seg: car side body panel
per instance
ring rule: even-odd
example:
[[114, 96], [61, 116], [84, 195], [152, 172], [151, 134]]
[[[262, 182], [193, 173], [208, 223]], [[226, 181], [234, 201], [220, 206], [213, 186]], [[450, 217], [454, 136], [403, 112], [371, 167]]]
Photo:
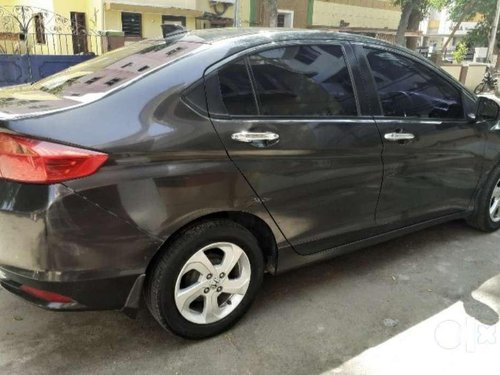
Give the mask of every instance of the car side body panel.
[[[371, 117], [355, 116], [338, 116], [330, 118], [282, 118], [262, 117], [258, 119], [236, 118], [215, 116], [208, 100], [211, 119], [230, 157], [257, 193], [292, 246], [300, 255], [306, 255], [358, 240], [361, 232], [375, 227], [375, 211], [380, 191], [383, 169], [381, 160], [382, 144], [375, 122]], [[292, 42], [277, 42], [271, 46], [276, 49], [306, 45], [326, 45], [342, 48], [349, 76], [353, 78], [351, 46], [334, 41], [301, 40]], [[257, 146], [236, 141], [231, 136], [242, 132], [271, 132], [279, 136], [278, 143], [267, 146]], [[217, 95], [218, 85], [212, 84], [214, 69], [208, 69], [206, 77], [207, 98]], [[238, 55], [237, 60], [270, 49], [269, 45], [249, 50], [245, 55]], [[236, 59], [232, 57], [218, 63], [217, 67], [230, 65]], [[354, 96], [360, 112], [364, 103], [359, 103]], [[329, 76], [320, 76], [325, 82]], [[313, 65], [307, 68], [314, 70]]]
[[[276, 243], [278, 270], [286, 270], [372, 244], [433, 224], [466, 216], [472, 206], [457, 214], [443, 216], [395, 229], [375, 222], [375, 213], [383, 172], [381, 158], [383, 144], [372, 114], [376, 115], [373, 98], [368, 98], [366, 87], [357, 87], [361, 118], [335, 121], [305, 121], [300, 124], [308, 149], [293, 141], [295, 132], [280, 121], [246, 122], [211, 121], [204, 98], [196, 106], [185, 97], [186, 92], [200, 84], [207, 69], [232, 56], [261, 45], [314, 39], [320, 41], [335, 40], [342, 43], [367, 41], [362, 38], [318, 31], [288, 32], [268, 31], [238, 31], [242, 35], [236, 39], [231, 35], [217, 39], [211, 46], [129, 84], [95, 101], [51, 112], [9, 117], [0, 121], [3, 130], [51, 141], [109, 153], [109, 161], [94, 175], [52, 186], [28, 185], [0, 181], [0, 243], [9, 245], [0, 248], [0, 280], [12, 290], [24, 283], [74, 297], [80, 304], [74, 308], [121, 308], [131, 300], [136, 301], [148, 266], [163, 244], [182, 228], [201, 218], [223, 212], [243, 213], [255, 216], [266, 224], [273, 234]], [[256, 125], [278, 131], [283, 138], [292, 140], [278, 147], [268, 156], [253, 149], [235, 148], [229, 139], [234, 131], [253, 129]], [[495, 124], [478, 123], [478, 142], [486, 140], [484, 151], [474, 150], [483, 171], [481, 182], [499, 161], [500, 134]], [[364, 67], [352, 57], [355, 85], [361, 85]], [[312, 194], [312, 203], [304, 213], [303, 194]], [[351, 194], [363, 194], [366, 199], [357, 205]], [[267, 156], [278, 163], [266, 164]], [[358, 216], [364, 207], [369, 215]], [[20, 100], [9, 105], [26, 105]], [[264, 186], [262, 176], [271, 181]], [[308, 160], [303, 159], [304, 151], [308, 152]], [[373, 39], [372, 44], [386, 45]]]
[[[14, 238], [5, 250], [5, 257], [0, 256], [0, 267], [14, 275], [25, 277], [36, 275], [36, 282], [57, 282], [113, 278], [132, 275], [128, 283], [128, 289], [113, 308], [121, 308], [135, 279], [145, 272], [151, 260], [171, 235], [184, 226], [203, 217], [224, 212], [239, 212], [253, 215], [266, 223], [272, 232], [278, 248], [288, 244], [261, 201], [229, 158], [209, 119], [190, 109], [181, 97], [185, 89], [203, 75], [204, 67], [194, 58], [149, 75], [127, 87], [97, 101], [63, 111], [3, 121], [2, 126], [7, 130], [37, 138], [106, 152], [110, 155], [107, 162], [95, 175], [59, 184], [56, 192], [54, 186], [26, 185], [0, 181], [6, 191], [2, 195], [2, 203], [9, 225], [3, 225], [0, 230], [7, 238], [22, 227], [26, 229], [26, 238]], [[22, 214], [9, 208], [38, 197], [42, 200], [41, 207], [28, 205]], [[215, 61], [228, 51], [214, 49]], [[271, 273], [275, 268], [274, 259], [269, 259]], [[14, 257], [11, 252], [21, 252]]]
[[[375, 47], [364, 45], [370, 49], [356, 48], [360, 60], [374, 75], [372, 79], [369, 74], [365, 78], [365, 85], [380, 100], [375, 84], [376, 80], [384, 83], [383, 87], [396, 89], [400, 87], [396, 80], [387, 85], [383, 74], [373, 71], [369, 66], [365, 52], [371, 51], [377, 54], [387, 54], [401, 59], [422, 69], [427, 69], [453, 89], [461, 103], [462, 112], [454, 114], [456, 119], [441, 118], [432, 113], [427, 117], [418, 117], [414, 115], [400, 117], [384, 116], [381, 105], [375, 106], [373, 112], [384, 143], [383, 157], [384, 169], [384, 181], [377, 210], [377, 225], [393, 224], [394, 228], [405, 226], [446, 215], [467, 210], [474, 195], [482, 170], [484, 151], [484, 133], [466, 118], [466, 113], [474, 113], [469, 99], [458, 85], [430, 66], [428, 62], [424, 63], [410, 54], [388, 47]], [[429, 105], [434, 98], [426, 96], [420, 87], [408, 91], [400, 92], [401, 100], [391, 99], [404, 107], [413, 105], [417, 108], [431, 107], [436, 108], [442, 107], [445, 112], [447, 103]], [[388, 134], [408, 133], [415, 138], [408, 141], [393, 141], [385, 139]], [[395, 115], [403, 109], [397, 109]]]

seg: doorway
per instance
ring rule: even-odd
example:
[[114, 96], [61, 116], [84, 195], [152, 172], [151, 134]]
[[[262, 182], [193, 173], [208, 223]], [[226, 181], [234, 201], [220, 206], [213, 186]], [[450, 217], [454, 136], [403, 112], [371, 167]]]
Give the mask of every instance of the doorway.
[[72, 32], [73, 53], [75, 54], [88, 53], [87, 31], [86, 26], [86, 17], [85, 13], [81, 12], [70, 12], [70, 16]]

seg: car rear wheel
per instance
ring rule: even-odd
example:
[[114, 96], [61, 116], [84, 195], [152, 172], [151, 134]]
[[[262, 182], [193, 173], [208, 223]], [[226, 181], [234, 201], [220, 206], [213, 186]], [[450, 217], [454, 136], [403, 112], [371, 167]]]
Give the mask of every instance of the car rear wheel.
[[500, 229], [500, 167], [497, 167], [491, 175], [479, 195], [475, 210], [473, 214], [468, 220], [469, 224], [476, 228], [486, 232], [492, 232]]
[[213, 336], [226, 330], [238, 321], [249, 308], [262, 282], [264, 269], [264, 260], [256, 238], [243, 226], [228, 220], [216, 220], [199, 224], [183, 232], [162, 254], [148, 275], [145, 296], [147, 304], [153, 316], [163, 327], [183, 337], [197, 339]]

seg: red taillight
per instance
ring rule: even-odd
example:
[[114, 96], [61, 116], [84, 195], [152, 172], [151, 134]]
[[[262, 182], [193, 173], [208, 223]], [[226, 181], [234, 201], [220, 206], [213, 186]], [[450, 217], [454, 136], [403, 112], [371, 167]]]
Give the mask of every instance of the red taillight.
[[48, 302], [63, 303], [71, 303], [75, 301], [69, 297], [60, 294], [39, 289], [25, 285], [21, 285], [19, 289], [28, 294], [37, 298]]
[[0, 133], [0, 177], [7, 179], [21, 182], [49, 184], [91, 175], [107, 160], [108, 156], [103, 153], [42, 141], [5, 133]]

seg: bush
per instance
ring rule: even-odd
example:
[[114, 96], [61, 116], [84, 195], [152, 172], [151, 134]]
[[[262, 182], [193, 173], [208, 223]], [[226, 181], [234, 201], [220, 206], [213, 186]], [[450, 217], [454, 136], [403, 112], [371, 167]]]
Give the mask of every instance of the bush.
[[464, 42], [459, 42], [461, 43], [457, 44], [455, 51], [453, 53], [453, 57], [455, 61], [459, 64], [461, 64], [463, 60], [464, 60], [466, 56], [468, 51], [468, 47], [466, 43]]

